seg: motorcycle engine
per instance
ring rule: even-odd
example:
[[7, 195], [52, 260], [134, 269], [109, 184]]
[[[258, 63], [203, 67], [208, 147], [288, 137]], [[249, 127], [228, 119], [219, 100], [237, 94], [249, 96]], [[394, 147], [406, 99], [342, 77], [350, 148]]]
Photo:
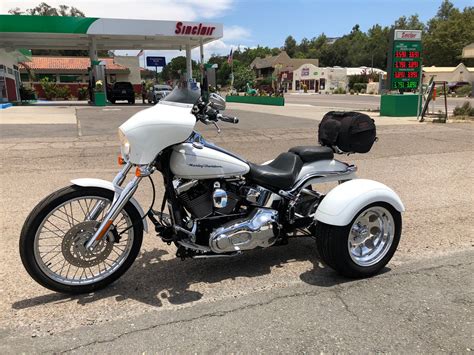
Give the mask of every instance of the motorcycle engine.
[[225, 253], [253, 249], [257, 247], [268, 247], [275, 243], [279, 234], [278, 229], [278, 212], [273, 209], [260, 207], [251, 202], [253, 206], [249, 206], [249, 200], [247, 192], [242, 195], [241, 184], [225, 181], [201, 180], [183, 181], [175, 188], [178, 198], [197, 225], [195, 242], [200, 245], [207, 246], [215, 253]]
[[178, 198], [182, 204], [191, 215], [192, 217], [201, 219], [215, 214], [224, 215], [234, 212], [235, 209], [239, 200], [239, 196], [233, 190], [232, 186], [226, 185], [222, 187], [220, 182], [207, 180], [201, 181], [194, 180], [182, 184], [177, 188]]
[[278, 211], [265, 208], [257, 208], [252, 211], [248, 217], [231, 221], [223, 225], [210, 234], [209, 247], [216, 253], [234, 252], [236, 251], [253, 249], [257, 247], [268, 247], [272, 245], [276, 242], [278, 234], [276, 231], [278, 223]]

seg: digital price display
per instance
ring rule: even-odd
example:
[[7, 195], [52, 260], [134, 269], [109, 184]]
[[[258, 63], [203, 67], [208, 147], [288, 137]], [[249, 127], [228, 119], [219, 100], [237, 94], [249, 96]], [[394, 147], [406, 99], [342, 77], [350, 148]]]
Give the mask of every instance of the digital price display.
[[420, 82], [422, 59], [421, 31], [413, 30], [395, 30], [391, 48], [392, 52], [391, 53], [389, 64], [390, 90], [413, 90], [418, 88]]

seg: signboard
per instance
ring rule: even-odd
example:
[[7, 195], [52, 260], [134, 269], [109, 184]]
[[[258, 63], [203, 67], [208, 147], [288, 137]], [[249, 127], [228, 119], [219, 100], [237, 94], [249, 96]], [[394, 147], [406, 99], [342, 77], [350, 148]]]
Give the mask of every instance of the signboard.
[[422, 58], [421, 30], [395, 30], [391, 42], [389, 53], [388, 69], [389, 85], [389, 90], [395, 90], [410, 91], [415, 90], [419, 87], [421, 76]]
[[165, 57], [160, 57], [152, 56], [154, 57], [147, 56], [146, 59], [146, 65], [152, 67], [164, 67], [166, 64]]
[[301, 76], [309, 76], [310, 72], [310, 69], [308, 68], [302, 68], [301, 72]]

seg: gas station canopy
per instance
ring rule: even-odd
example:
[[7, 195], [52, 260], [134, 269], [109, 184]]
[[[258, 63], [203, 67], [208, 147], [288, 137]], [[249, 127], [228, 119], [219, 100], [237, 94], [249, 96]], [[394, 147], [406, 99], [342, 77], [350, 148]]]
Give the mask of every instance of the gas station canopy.
[[95, 50], [112, 50], [117, 49], [132, 50], [136, 49], [151, 50], [178, 50], [199, 47], [206, 43], [211, 42], [223, 36], [223, 24], [195, 22], [121, 19], [74, 17], [7, 15], [0, 15], [0, 48], [13, 49], [23, 48], [32, 49], [86, 49], [93, 46]]

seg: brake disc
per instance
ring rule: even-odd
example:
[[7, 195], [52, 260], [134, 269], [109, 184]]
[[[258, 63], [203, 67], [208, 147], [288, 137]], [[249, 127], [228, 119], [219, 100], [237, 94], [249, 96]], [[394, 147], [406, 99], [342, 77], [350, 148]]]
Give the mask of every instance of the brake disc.
[[86, 249], [85, 245], [89, 238], [93, 236], [100, 224], [98, 221], [85, 221], [73, 226], [66, 234], [62, 242], [62, 253], [66, 261], [75, 266], [83, 268], [95, 266], [106, 260], [109, 256], [113, 248], [114, 240], [109, 238], [110, 232], [107, 237], [102, 238], [92, 251]]

